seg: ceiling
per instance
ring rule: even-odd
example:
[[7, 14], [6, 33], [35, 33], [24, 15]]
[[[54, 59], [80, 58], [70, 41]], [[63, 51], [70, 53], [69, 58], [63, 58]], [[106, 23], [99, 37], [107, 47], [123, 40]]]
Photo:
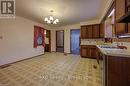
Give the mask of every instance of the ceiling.
[[16, 0], [16, 15], [24, 17], [32, 20], [37, 21], [41, 23], [45, 23], [44, 20], [45, 17], [51, 15], [50, 12], [50, 10], [54, 10], [54, 14], [53, 12], [54, 17], [58, 18], [60, 21], [59, 26], [63, 25], [74, 24], [78, 23], [82, 21], [85, 21], [99, 17], [101, 11], [103, 7], [105, 1], [108, 1], [106, 0]]

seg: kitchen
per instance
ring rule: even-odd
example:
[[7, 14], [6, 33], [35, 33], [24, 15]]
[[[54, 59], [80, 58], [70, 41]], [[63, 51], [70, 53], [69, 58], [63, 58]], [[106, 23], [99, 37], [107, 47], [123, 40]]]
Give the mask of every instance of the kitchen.
[[[14, 16], [6, 19], [2, 17], [7, 17], [10, 15], [4, 16], [0, 16], [0, 85], [5, 86], [130, 86], [130, 49], [130, 0], [65, 0], [25, 0], [27, 1], [19, 0], [0, 0], [3, 6], [8, 5], [4, 3], [11, 3], [5, 1], [13, 1], [14, 5], [16, 4], [16, 15], [12, 15]], [[7, 11], [7, 8], [0, 11]]]
[[[87, 25], [81, 26], [81, 53], [80, 53], [82, 57], [89, 58], [93, 58], [98, 60], [96, 61], [100, 64], [99, 65], [103, 71], [103, 86], [130, 86], [130, 68], [129, 70], [130, 62], [130, 41], [129, 37], [130, 37], [129, 31], [130, 33], [130, 23], [129, 25], [130, 19], [130, 0], [114, 0], [112, 4], [102, 21], [101, 24]], [[89, 34], [86, 34], [87, 33]]]

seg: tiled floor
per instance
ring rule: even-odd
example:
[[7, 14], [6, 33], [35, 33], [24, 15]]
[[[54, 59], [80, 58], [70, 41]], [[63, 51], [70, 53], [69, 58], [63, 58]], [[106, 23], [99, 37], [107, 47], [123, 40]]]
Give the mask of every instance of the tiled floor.
[[84, 58], [79, 57], [81, 56], [75, 55], [68, 55], [66, 56], [61, 53], [46, 53], [45, 55], [34, 58], [17, 63], [13, 64], [10, 66], [6, 68], [2, 69], [0, 69], [0, 86], [102, 86], [102, 75], [101, 71], [99, 67], [96, 69], [93, 68], [93, 65], [97, 65], [98, 67], [96, 60]]

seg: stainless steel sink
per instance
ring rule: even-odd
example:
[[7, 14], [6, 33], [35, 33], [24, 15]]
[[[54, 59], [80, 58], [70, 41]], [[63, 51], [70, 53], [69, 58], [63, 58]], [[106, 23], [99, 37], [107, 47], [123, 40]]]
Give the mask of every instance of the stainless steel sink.
[[114, 49], [120, 49], [118, 47], [106, 45], [101, 45], [98, 47], [103, 48]]

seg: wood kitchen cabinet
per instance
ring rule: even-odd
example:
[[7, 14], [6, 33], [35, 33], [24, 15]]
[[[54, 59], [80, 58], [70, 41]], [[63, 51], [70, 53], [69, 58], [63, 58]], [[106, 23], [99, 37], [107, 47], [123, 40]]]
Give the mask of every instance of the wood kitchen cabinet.
[[82, 57], [86, 57], [87, 55], [87, 49], [85, 45], [80, 47], [82, 48], [80, 50], [82, 51], [80, 53]]
[[[125, 0], [115, 0], [115, 17], [116, 21], [120, 19], [125, 13]], [[116, 23], [115, 26], [116, 26], [115, 30], [115, 34], [118, 35], [118, 34], [122, 34], [126, 33], [126, 31], [125, 24], [123, 23]]]
[[102, 21], [100, 25], [100, 38], [105, 38], [105, 21]]
[[81, 47], [80, 51], [81, 49], [80, 54], [82, 57], [92, 58], [96, 59], [97, 55], [96, 51], [97, 53], [96, 48], [96, 46], [94, 45], [81, 45]]
[[[126, 5], [127, 9], [126, 7], [128, 13], [129, 10], [130, 12], [130, 0], [126, 0], [126, 3], [127, 7]], [[128, 30], [127, 30], [129, 34], [130, 32], [130, 23], [128, 23]]]
[[95, 38], [99, 38], [100, 36], [99, 37], [100, 32], [99, 34], [100, 29], [100, 25], [99, 24], [97, 25], [93, 25], [92, 28], [92, 37]]
[[80, 29], [81, 33], [81, 38], [84, 39], [85, 39], [87, 34], [86, 35], [87, 29], [86, 31], [86, 26], [81, 26], [81, 31]]
[[128, 33], [130, 33], [130, 23], [128, 23]]
[[81, 39], [93, 38], [92, 37], [92, 26], [90, 25], [88, 26], [81, 26]]
[[95, 58], [97, 57], [97, 55], [96, 46], [92, 46], [94, 47], [91, 47], [91, 56]]
[[98, 31], [100, 31], [100, 27], [98, 23], [97, 25], [93, 25], [81, 26], [81, 39], [88, 39], [92, 38], [90, 39], [95, 38], [99, 38], [100, 36], [99, 37], [100, 32]]
[[103, 78], [104, 76], [103, 81], [103, 86], [130, 86], [130, 67], [129, 69], [130, 65], [130, 57], [125, 57], [124, 55], [124, 57], [119, 55], [119, 56], [106, 55], [100, 52], [99, 48], [98, 50], [101, 55], [98, 56], [100, 56], [97, 60], [101, 69], [102, 69], [103, 73]]
[[130, 58], [128, 57], [113, 56], [106, 56], [105, 59], [106, 57], [105, 64], [106, 62], [105, 67], [106, 75], [105, 73], [106, 85], [104, 86], [130, 86], [130, 67], [129, 69], [130, 65]]
[[86, 38], [93, 38], [92, 33], [93, 33], [92, 30], [92, 25], [88, 25], [90, 26], [86, 26]]

